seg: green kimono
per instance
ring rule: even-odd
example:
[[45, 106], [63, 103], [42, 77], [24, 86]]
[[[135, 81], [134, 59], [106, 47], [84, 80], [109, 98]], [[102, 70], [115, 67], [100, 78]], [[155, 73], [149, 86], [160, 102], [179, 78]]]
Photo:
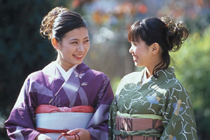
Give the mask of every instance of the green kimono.
[[[151, 78], [147, 83], [141, 84], [143, 75], [146, 71], [146, 68], [139, 72], [134, 72], [127, 75], [122, 79], [117, 89], [116, 93], [116, 97], [112, 104], [110, 108], [109, 125], [109, 140], [116, 140], [115, 135], [123, 135], [124, 137], [131, 136], [140, 136], [144, 139], [154, 136], [152, 139], [156, 138], [162, 140], [197, 140], [196, 122], [195, 121], [194, 114], [191, 101], [187, 92], [180, 82], [176, 79], [173, 68], [168, 68], [165, 70], [161, 70], [157, 72], [158, 79], [153, 76]], [[116, 126], [118, 125], [116, 122], [116, 118], [119, 114], [125, 117], [138, 118], [158, 118], [162, 120], [163, 131], [157, 133], [155, 129], [142, 130], [138, 131], [116, 131]]]

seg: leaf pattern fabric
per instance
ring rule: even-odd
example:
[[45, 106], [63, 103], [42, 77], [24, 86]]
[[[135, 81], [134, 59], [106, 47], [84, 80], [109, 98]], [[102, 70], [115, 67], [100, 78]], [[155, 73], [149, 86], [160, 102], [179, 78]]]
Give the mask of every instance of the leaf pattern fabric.
[[165, 70], [161, 70], [157, 72], [158, 79], [153, 76], [152, 75], [151, 80], [141, 85], [143, 75], [146, 71], [146, 68], [139, 72], [134, 72], [125, 76], [121, 81], [117, 88], [115, 100], [113, 101], [110, 109], [109, 124], [109, 139], [114, 140], [116, 135], [112, 134], [116, 127], [115, 120], [117, 110], [121, 113], [134, 114], [151, 114], [158, 115], [162, 117], [162, 122], [164, 130], [159, 140], [197, 140], [197, 136], [196, 125], [192, 104], [189, 96], [187, 92], [180, 82], [176, 78], [174, 73], [174, 69], [170, 67]]

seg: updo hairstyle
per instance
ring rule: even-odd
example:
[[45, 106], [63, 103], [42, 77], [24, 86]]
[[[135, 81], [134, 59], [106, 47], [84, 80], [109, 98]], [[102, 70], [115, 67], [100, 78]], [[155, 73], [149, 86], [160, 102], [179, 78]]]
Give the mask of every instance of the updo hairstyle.
[[138, 42], [141, 40], [145, 41], [145, 43], [149, 46], [154, 43], [158, 43], [160, 46], [162, 50], [162, 61], [154, 67], [153, 71], [153, 75], [156, 76], [155, 74], [158, 70], [163, 69], [167, 69], [170, 64], [170, 60], [169, 51], [174, 51], [172, 52], [178, 51], [181, 47], [183, 43], [188, 37], [189, 34], [187, 29], [182, 21], [178, 22], [176, 22], [170, 17], [159, 17], [161, 18], [155, 17], [151, 17], [153, 18], [147, 18], [140, 21], [135, 22], [131, 27], [128, 34], [128, 41], [131, 42]]
[[81, 27], [87, 27], [86, 23], [85, 22], [80, 15], [80, 14], [77, 13], [69, 10], [69, 9], [61, 7], [56, 7], [50, 11], [43, 19], [41, 23], [40, 29], [40, 33], [43, 37], [46, 36], [50, 41], [52, 38], [56, 38], [57, 41], [61, 41], [65, 34], [66, 33], [74, 29]]

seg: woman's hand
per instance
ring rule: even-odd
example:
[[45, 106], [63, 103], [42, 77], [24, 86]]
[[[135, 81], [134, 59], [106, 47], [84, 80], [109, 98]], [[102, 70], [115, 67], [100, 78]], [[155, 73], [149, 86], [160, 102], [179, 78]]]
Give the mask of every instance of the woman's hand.
[[35, 139], [36, 140], [53, 140], [48, 136], [43, 134], [39, 134]]
[[[63, 136], [68, 140], [90, 140], [90, 134], [88, 130], [80, 128], [72, 130], [71, 130], [67, 132], [68, 135]], [[78, 135], [80, 136], [77, 136]]]

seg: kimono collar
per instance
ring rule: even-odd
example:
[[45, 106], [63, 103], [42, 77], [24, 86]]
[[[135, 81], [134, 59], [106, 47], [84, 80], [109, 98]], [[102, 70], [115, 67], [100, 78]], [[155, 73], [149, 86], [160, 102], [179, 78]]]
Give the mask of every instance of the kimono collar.
[[[57, 67], [55, 63], [57, 62], [54, 61], [52, 62], [43, 68], [42, 70], [44, 74], [52, 77], [61, 79], [65, 80], [62, 75], [58, 68]], [[73, 72], [75, 75], [79, 75], [81, 76], [79, 77], [83, 77], [81, 75], [84, 75], [87, 71], [87, 70], [91, 70], [90, 69], [86, 64], [82, 63], [78, 65], [77, 66], [74, 70]]]
[[159, 70], [156, 74], [157, 74], [158, 78], [155, 78], [153, 75], [151, 78], [152, 81], [161, 80], [169, 79], [174, 78], [176, 78], [174, 71], [174, 68], [172, 67], [168, 67], [168, 68], [163, 70]]
[[75, 71], [79, 73], [86, 73], [88, 69], [89, 71], [90, 69], [84, 62], [80, 64], [75, 68], [74, 72]]
[[[147, 83], [149, 83], [153, 81], [154, 82], [158, 83], [158, 81], [162, 81], [168, 79], [176, 78], [176, 77], [174, 73], [174, 68], [172, 67], [168, 67], [168, 68], [163, 70], [159, 70], [156, 74], [157, 74], [158, 78], [156, 78], [153, 76], [150, 77], [150, 79], [148, 79], [142, 83], [142, 80], [146, 80], [144, 79], [143, 78], [143, 77], [146, 72], [146, 68], [145, 68], [142, 70], [140, 80], [142, 84]], [[138, 81], [139, 83], [139, 80], [136, 76], [135, 78], [137, 82]]]
[[156, 74], [157, 74], [158, 78], [153, 77], [155, 76], [150, 77], [150, 81], [149, 78], [146, 82], [142, 83], [143, 78], [143, 74], [146, 72], [146, 68], [143, 69], [140, 73], [140, 80], [139, 80], [138, 76], [132, 75], [134, 76], [136, 76], [132, 78], [134, 79], [130, 79], [132, 80], [132, 83], [134, 83], [138, 85], [146, 87], [144, 86], [145, 84], [147, 88], [147, 86], [151, 85], [151, 83], [153, 83], [152, 85], [161, 85], [163, 82], [169, 80], [167, 79], [171, 79], [176, 78], [174, 73], [174, 69], [172, 67], [168, 67], [168, 68], [163, 70], [159, 70]]
[[75, 65], [72, 67], [67, 71], [65, 71], [55, 60], [55, 64], [61, 74], [65, 80], [66, 82], [71, 75], [74, 70], [77, 66], [78, 65]]

